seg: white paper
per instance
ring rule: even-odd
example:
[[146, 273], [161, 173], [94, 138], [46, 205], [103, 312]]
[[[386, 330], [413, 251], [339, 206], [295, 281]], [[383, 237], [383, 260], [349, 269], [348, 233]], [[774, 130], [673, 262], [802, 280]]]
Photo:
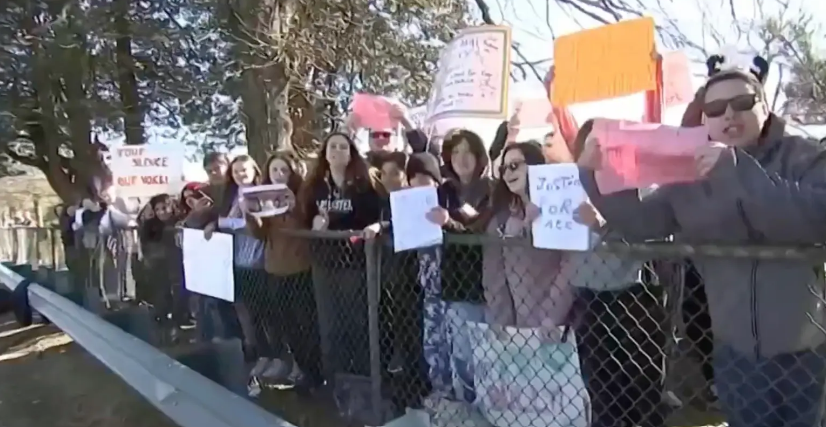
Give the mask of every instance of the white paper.
[[226, 229], [235, 230], [244, 228], [246, 225], [245, 218], [238, 218], [218, 217], [218, 227], [222, 229]]
[[529, 166], [528, 174], [531, 201], [539, 207], [541, 212], [540, 216], [532, 225], [533, 246], [539, 248], [561, 250], [586, 251], [590, 249], [590, 231], [588, 227], [573, 221], [573, 211], [588, 198], [579, 180], [579, 170], [577, 164], [562, 164], [538, 165]]
[[443, 243], [443, 233], [440, 226], [431, 222], [426, 218], [426, 214], [438, 205], [437, 189], [433, 187], [417, 187], [390, 192], [391, 218], [393, 229], [393, 239], [395, 252], [437, 245]]
[[190, 291], [228, 301], [233, 303], [235, 293], [234, 288], [233, 263], [234, 259], [233, 242], [233, 235], [224, 233], [213, 233], [210, 240], [206, 240], [202, 230], [185, 228], [183, 230], [182, 244], [185, 286]]

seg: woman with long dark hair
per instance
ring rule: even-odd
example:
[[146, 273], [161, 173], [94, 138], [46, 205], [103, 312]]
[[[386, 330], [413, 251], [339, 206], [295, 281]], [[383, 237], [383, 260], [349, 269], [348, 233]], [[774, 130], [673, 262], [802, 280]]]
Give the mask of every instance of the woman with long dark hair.
[[[346, 373], [369, 376], [370, 366], [368, 331], [368, 315], [364, 244], [337, 239], [316, 241], [312, 243], [314, 283], [318, 308], [325, 371], [329, 374]], [[361, 230], [379, 220], [382, 203], [382, 199], [376, 189], [378, 183], [371, 175], [367, 164], [348, 135], [341, 133], [332, 133], [324, 139], [317, 162], [307, 178], [300, 193], [298, 207], [305, 213], [306, 225], [314, 230]]]
[[282, 230], [295, 230], [307, 227], [302, 210], [296, 205], [296, 197], [303, 183], [299, 170], [298, 160], [289, 152], [276, 152], [267, 161], [264, 171], [263, 184], [282, 184], [287, 186], [288, 211], [280, 215], [260, 218], [249, 214], [250, 210], [245, 206], [247, 227], [253, 236], [265, 242], [264, 257], [264, 267], [268, 275], [267, 285], [259, 289], [259, 297], [251, 300], [249, 308], [254, 322], [263, 326], [268, 330], [271, 345], [280, 356], [288, 354], [283, 344], [287, 344], [292, 352], [294, 360], [292, 369], [279, 372], [275, 362], [261, 375], [264, 380], [282, 377], [287, 373], [298, 387], [313, 389], [323, 384], [320, 341], [318, 329], [318, 317], [310, 267], [310, 257], [308, 241], [304, 238], [294, 237], [281, 233]]
[[[542, 328], [551, 330], [564, 325], [573, 301], [573, 293], [566, 284], [549, 283], [549, 278], [555, 277], [558, 271], [561, 252], [543, 250], [530, 247], [486, 246], [484, 252], [483, 283], [487, 305], [486, 319], [491, 325]], [[540, 144], [525, 142], [508, 145], [502, 153], [503, 163], [500, 169], [500, 177], [494, 185], [490, 208], [481, 214], [478, 225], [488, 234], [500, 236], [529, 237], [532, 223], [539, 215], [538, 208], [529, 200], [528, 175], [528, 166], [544, 164], [545, 160]]]

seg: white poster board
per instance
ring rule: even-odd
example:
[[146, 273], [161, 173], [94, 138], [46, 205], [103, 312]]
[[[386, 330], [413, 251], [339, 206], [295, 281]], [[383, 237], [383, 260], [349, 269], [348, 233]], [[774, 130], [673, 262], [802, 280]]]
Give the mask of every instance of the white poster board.
[[393, 240], [395, 252], [437, 245], [443, 243], [443, 233], [441, 227], [426, 219], [426, 214], [438, 205], [437, 189], [433, 187], [415, 187], [396, 191], [390, 193], [391, 219], [393, 230]]
[[183, 228], [182, 245], [185, 286], [187, 290], [234, 303], [235, 289], [233, 270], [234, 253], [233, 246], [233, 235], [224, 233], [213, 233], [209, 240], [205, 239], [203, 230]]
[[573, 211], [588, 198], [580, 182], [578, 165], [571, 163], [566, 164], [550, 164], [529, 166], [528, 175], [530, 194], [530, 200], [540, 208], [540, 217], [532, 224], [533, 247], [547, 249], [580, 251], [590, 250], [590, 231], [588, 227], [573, 221]]
[[503, 26], [480, 26], [463, 30], [443, 49], [428, 105], [428, 123], [437, 118], [456, 116], [495, 118], [505, 120], [507, 116], [508, 83], [510, 75], [511, 28]]
[[117, 188], [118, 196], [123, 198], [136, 197], [151, 197], [158, 194], [177, 194], [183, 186], [184, 150], [182, 146], [164, 145], [120, 146], [114, 149], [111, 166], [114, 182]]

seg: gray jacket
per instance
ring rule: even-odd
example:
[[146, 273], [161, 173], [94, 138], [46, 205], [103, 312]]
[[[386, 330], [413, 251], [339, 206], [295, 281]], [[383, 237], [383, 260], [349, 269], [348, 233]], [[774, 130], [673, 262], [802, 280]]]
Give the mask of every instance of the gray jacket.
[[[634, 240], [661, 238], [673, 234], [676, 241], [684, 243], [743, 245], [755, 244], [776, 245], [809, 245], [826, 242], [826, 151], [816, 141], [785, 135], [783, 120], [773, 116], [765, 135], [757, 145], [746, 149], [733, 149], [722, 157], [703, 181], [664, 186], [641, 200], [636, 191], [627, 191], [604, 196], [599, 194], [592, 172], [582, 171], [581, 181], [592, 202], [605, 218], [609, 227]], [[693, 260], [705, 282], [715, 338], [742, 353], [768, 357], [812, 348], [826, 342], [826, 334], [823, 330], [825, 286], [822, 264], [802, 261], [742, 259], [719, 257], [699, 257]]]

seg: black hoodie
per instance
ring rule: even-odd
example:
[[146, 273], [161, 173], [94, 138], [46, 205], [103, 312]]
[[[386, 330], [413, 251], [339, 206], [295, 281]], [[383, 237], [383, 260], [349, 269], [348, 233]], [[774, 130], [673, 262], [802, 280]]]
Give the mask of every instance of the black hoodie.
[[313, 189], [312, 203], [308, 206], [306, 217], [308, 221], [307, 225], [311, 227], [313, 218], [322, 210], [327, 211], [329, 221], [328, 230], [361, 230], [378, 220], [382, 205], [382, 198], [370, 182], [350, 182], [342, 189], [337, 186], [329, 176]]
[[[370, 182], [350, 182], [343, 188], [338, 187], [329, 176], [312, 189], [312, 197], [305, 209], [308, 229], [312, 227], [312, 222], [322, 209], [327, 212], [329, 222], [327, 229], [333, 231], [362, 230], [369, 225], [379, 221], [383, 202], [381, 197]], [[325, 265], [358, 269], [364, 269], [366, 265], [363, 243], [349, 241], [324, 239], [311, 244], [314, 256]]]

